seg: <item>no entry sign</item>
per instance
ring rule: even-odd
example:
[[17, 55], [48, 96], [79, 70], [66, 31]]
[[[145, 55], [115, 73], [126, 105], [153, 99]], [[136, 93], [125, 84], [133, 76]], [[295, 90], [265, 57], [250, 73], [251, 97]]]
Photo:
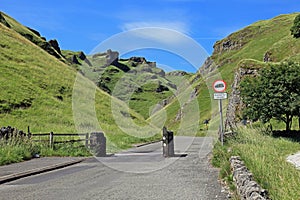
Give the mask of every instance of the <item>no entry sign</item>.
[[216, 80], [213, 84], [213, 88], [215, 92], [224, 92], [226, 89], [226, 82], [223, 80]]

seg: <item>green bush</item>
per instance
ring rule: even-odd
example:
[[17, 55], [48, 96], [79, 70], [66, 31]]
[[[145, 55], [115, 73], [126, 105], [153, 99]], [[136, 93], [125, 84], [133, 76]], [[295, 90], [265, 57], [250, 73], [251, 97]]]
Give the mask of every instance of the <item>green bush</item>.
[[290, 30], [292, 35], [296, 38], [299, 38], [300, 36], [300, 14], [296, 16], [294, 22], [294, 23]]

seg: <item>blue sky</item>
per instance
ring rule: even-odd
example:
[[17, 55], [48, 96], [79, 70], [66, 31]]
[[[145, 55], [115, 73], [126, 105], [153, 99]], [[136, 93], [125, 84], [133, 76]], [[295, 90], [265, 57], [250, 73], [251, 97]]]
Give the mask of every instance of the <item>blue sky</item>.
[[[213, 50], [213, 44], [231, 33], [259, 20], [268, 19], [272, 18], [280, 14], [285, 14], [300, 11], [300, 4], [298, 0], [230, 0], [224, 1], [218, 0], [153, 0], [149, 1], [117, 0], [104, 1], [98, 0], [74, 0], [70, 1], [56, 0], [33, 0], [29, 1], [11, 0], [1, 0], [0, 6], [0, 10], [6, 13], [25, 25], [37, 30], [48, 39], [58, 39], [61, 49], [66, 49], [78, 51], [81, 50], [88, 54], [92, 52], [98, 45], [116, 35], [135, 29], [151, 27], [174, 30], [189, 37], [203, 47], [204, 52], [207, 56], [211, 54]], [[133, 55], [146, 57], [149, 61], [155, 61], [161, 65], [168, 66], [169, 70], [178, 69], [189, 71], [195, 71], [198, 66], [191, 66], [190, 61], [175, 52], [168, 52], [168, 50], [146, 48], [134, 50], [121, 55], [121, 57], [128, 57]], [[147, 34], [154, 40], [153, 34], [160, 35], [156, 39], [172, 41], [175, 37], [171, 35], [162, 35], [163, 31], [160, 33], [155, 33]], [[117, 45], [113, 50], [119, 50]]]

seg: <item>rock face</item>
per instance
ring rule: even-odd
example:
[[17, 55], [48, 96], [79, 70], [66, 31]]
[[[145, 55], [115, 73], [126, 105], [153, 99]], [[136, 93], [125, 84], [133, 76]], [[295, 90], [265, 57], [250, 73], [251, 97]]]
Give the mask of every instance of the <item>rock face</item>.
[[168, 72], [167, 75], [172, 76], [184, 76], [188, 74], [187, 72], [183, 71], [171, 71], [173, 72]]
[[118, 62], [119, 57], [119, 53], [117, 51], [113, 51], [110, 49], [108, 49], [106, 53], [106, 64], [107, 66], [112, 65], [116, 65]]
[[73, 55], [70, 59], [69, 61], [73, 64], [80, 64], [76, 56], [77, 55]]
[[169, 91], [169, 88], [165, 86], [160, 83], [159, 82], [159, 86], [156, 88], [156, 92], [159, 93], [163, 92], [164, 91]]
[[240, 42], [236, 40], [227, 39], [227, 40], [219, 42], [221, 43], [216, 43], [214, 46], [215, 53], [216, 52], [223, 53], [224, 51], [233, 50], [237, 50], [241, 48], [242, 48], [243, 44]]
[[221, 66], [215, 64], [212, 58], [213, 57], [208, 57], [205, 61], [201, 68], [199, 69], [199, 73], [198, 77], [199, 76], [197, 80], [199, 79], [201, 75], [206, 75], [212, 72]]
[[41, 37], [41, 34], [37, 31], [29, 27], [27, 27], [28, 29], [39, 37]]
[[271, 55], [272, 57], [272, 53], [268, 51], [268, 52], [265, 53], [263, 59], [264, 62], [271, 62], [272, 60]]
[[85, 56], [84, 52], [80, 51], [78, 55], [78, 56], [81, 60], [85, 60], [86, 58], [86, 54]]
[[61, 55], [61, 50], [58, 43], [56, 39], [51, 39], [53, 40], [49, 40], [49, 44]]
[[0, 23], [4, 24], [4, 25], [9, 28], [12, 26], [9, 25], [4, 17], [0, 11]]
[[237, 121], [237, 117], [236, 115], [238, 111], [242, 109], [243, 105], [242, 101], [241, 100], [239, 88], [239, 85], [243, 77], [248, 76], [257, 76], [258, 74], [258, 70], [256, 69], [252, 69], [240, 68], [235, 72], [234, 79], [232, 86], [232, 90], [229, 100], [227, 108], [225, 124], [225, 130], [231, 129], [232, 130], [237, 127], [236, 126]]
[[237, 156], [234, 156], [230, 158], [230, 162], [231, 168], [233, 172], [233, 180], [234, 180], [236, 184], [237, 190], [242, 200], [269, 200], [267, 190], [263, 189], [258, 183], [254, 181], [252, 173], [248, 170], [241, 158]]

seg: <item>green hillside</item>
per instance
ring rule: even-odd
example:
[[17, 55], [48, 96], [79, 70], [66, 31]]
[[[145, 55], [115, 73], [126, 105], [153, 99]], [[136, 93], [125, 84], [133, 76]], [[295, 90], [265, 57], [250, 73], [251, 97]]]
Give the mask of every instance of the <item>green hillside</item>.
[[100, 88], [109, 94], [127, 103], [129, 107], [139, 113], [146, 119], [150, 117], [153, 109], [158, 104], [164, 104], [162, 103], [176, 92], [176, 84], [172, 83], [168, 78], [176, 77], [176, 74], [167, 76], [165, 72], [161, 69], [156, 67], [156, 63], [148, 61], [143, 57], [132, 57], [127, 59], [119, 58], [119, 53], [116, 51], [109, 50], [105, 52], [97, 53], [93, 55], [83, 56], [83, 52], [62, 51], [62, 53], [67, 60], [72, 63], [72, 66], [82, 73], [85, 76], [91, 80]]
[[[211, 129], [217, 130], [218, 126], [218, 106], [214, 100], [212, 100], [212, 82], [216, 79], [223, 79], [228, 83], [227, 92], [231, 92], [231, 86], [233, 82], [235, 72], [239, 67], [248, 68], [260, 68], [266, 66], [264, 59], [268, 59], [268, 62], [278, 62], [289, 59], [296, 61], [300, 61], [300, 40], [293, 38], [290, 32], [294, 19], [298, 13], [288, 14], [278, 16], [272, 19], [259, 21], [248, 26], [238, 31], [215, 43], [213, 53], [195, 75], [188, 79], [192, 86], [197, 89], [197, 100], [199, 105], [200, 117], [199, 123], [200, 131], [205, 129], [203, 122], [206, 119], [212, 118], [210, 123]], [[170, 127], [178, 127], [181, 122], [175, 120], [176, 116], [178, 113], [178, 105], [172, 105], [172, 103], [166, 107], [167, 113], [169, 112], [167, 124]], [[224, 110], [226, 110], [227, 101], [224, 101]], [[205, 131], [199, 135], [206, 134]]]
[[287, 59], [291, 59], [296, 61], [300, 61], [300, 40], [295, 39], [291, 34], [290, 29], [297, 14], [298, 13], [293, 14], [289, 14], [281, 15], [269, 20], [262, 20], [248, 26], [241, 30], [231, 34], [227, 37], [215, 43], [214, 47], [214, 51], [211, 57], [215, 64], [217, 66], [223, 77], [231, 85], [233, 78], [233, 73], [237, 68], [242, 61], [244, 66], [247, 66], [247, 60], [252, 59], [263, 63], [265, 57], [270, 62], [279, 62]]
[[[73, 118], [72, 103], [72, 97], [76, 76], [83, 78], [74, 68], [68, 65], [63, 61], [50, 54], [27, 38], [17, 32], [16, 30], [27, 30], [27, 28], [16, 22], [8, 16], [1, 13], [3, 17], [0, 24], [0, 71], [1, 75], [0, 80], [0, 126], [6, 126], [10, 125], [19, 129], [27, 130], [27, 126], [30, 126], [31, 132], [35, 133], [52, 131], [57, 133], [76, 132], [75, 122]], [[109, 149], [128, 148], [131, 144], [153, 139], [155, 133], [151, 132], [151, 137], [143, 139], [137, 135], [133, 136], [126, 134], [115, 121], [112, 113], [111, 102], [112, 98], [106, 93], [97, 88], [95, 101], [96, 115], [102, 130], [103, 130], [108, 138]], [[120, 101], [114, 100], [124, 115], [130, 116], [136, 124], [146, 125], [146, 123], [140, 115], [130, 110], [128, 111], [124, 104]], [[7, 24], [5, 26], [3, 18]]]
[[[143, 119], [153, 120], [161, 123], [165, 121], [165, 125], [177, 133], [188, 134], [188, 129], [182, 132], [177, 130], [182, 124], [183, 119], [195, 121], [196, 119], [198, 135], [206, 135], [206, 128], [203, 122], [206, 118], [211, 120], [210, 127], [218, 127], [218, 109], [216, 101], [211, 100], [212, 91], [211, 86], [212, 81], [218, 76], [216, 72], [220, 72], [221, 78], [228, 82], [228, 93], [233, 80], [235, 70], [239, 67], [261, 67], [265, 65], [263, 58], [267, 58], [269, 62], [276, 62], [288, 59], [299, 60], [300, 42], [289, 34], [296, 14], [282, 15], [269, 20], [259, 21], [215, 43], [213, 54], [196, 75], [183, 73], [165, 74], [161, 69], [157, 68], [151, 63], [141, 58], [117, 59], [117, 62], [107, 64], [109, 59], [115, 62], [114, 52], [97, 54], [86, 56], [81, 52], [66, 51], [62, 50], [61, 54], [50, 45], [51, 51], [43, 46], [49, 46], [45, 39], [36, 31], [23, 26], [5, 14], [1, 13], [1, 32], [0, 45], [1, 51], [0, 58], [1, 86], [0, 109], [1, 125], [11, 125], [25, 130], [29, 125], [33, 132], [71, 132], [75, 131], [72, 107], [72, 94], [77, 72], [87, 77], [104, 90], [96, 89], [98, 98], [102, 100], [96, 104], [97, 116], [103, 130], [108, 134], [113, 133], [116, 142], [127, 144], [127, 140], [119, 141], [118, 136], [127, 137], [123, 130], [119, 129], [112, 113], [111, 94], [126, 102], [116, 101], [123, 110], [123, 116], [129, 116], [138, 124], [147, 124]], [[188, 118], [191, 110], [199, 112], [199, 116], [194, 120]], [[138, 138], [128, 136], [129, 143], [139, 142]], [[139, 79], [133, 78], [132, 74], [138, 74]], [[126, 103], [132, 109], [127, 112]], [[165, 120], [159, 120], [165, 115], [160, 113], [166, 113]], [[123, 88], [124, 84], [133, 88]], [[210, 58], [214, 62], [208, 62]], [[130, 98], [126, 99], [130, 93]]]

